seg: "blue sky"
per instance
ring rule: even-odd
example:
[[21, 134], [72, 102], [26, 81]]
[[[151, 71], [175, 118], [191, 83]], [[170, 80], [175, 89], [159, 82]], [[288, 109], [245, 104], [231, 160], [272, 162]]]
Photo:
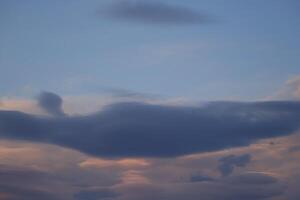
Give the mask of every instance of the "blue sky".
[[164, 26], [153, 24], [144, 24], [111, 19], [100, 14], [101, 10], [106, 9], [114, 1], [56, 1], [39, 1], [35, 0], [25, 1], [14, 1], [1, 0], [0, 63], [2, 73], [0, 75], [0, 92], [4, 95], [29, 95], [22, 90], [30, 87], [33, 91], [48, 90], [65, 94], [100, 93], [102, 88], [121, 88], [139, 92], [171, 96], [183, 96], [191, 98], [210, 100], [229, 98], [247, 99], [255, 99], [264, 97], [276, 91], [285, 80], [300, 73], [299, 61], [300, 41], [298, 36], [300, 20], [298, 11], [300, 4], [295, 0], [239, 1], [235, 0], [229, 1], [222, 0], [210, 1], [163, 1], [176, 5], [184, 6], [203, 13], [211, 20], [202, 24]]

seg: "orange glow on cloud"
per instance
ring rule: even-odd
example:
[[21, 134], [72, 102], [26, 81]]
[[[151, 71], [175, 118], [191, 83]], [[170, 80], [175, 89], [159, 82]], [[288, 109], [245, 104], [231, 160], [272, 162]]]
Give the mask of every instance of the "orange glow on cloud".
[[6, 99], [6, 98], [0, 100], [0, 110], [11, 110], [18, 111], [35, 114], [42, 114], [43, 112], [36, 104], [34, 101], [27, 100], [21, 99]]
[[143, 159], [131, 159], [113, 160], [107, 160], [94, 158], [90, 158], [82, 162], [78, 165], [83, 168], [103, 168], [112, 167], [131, 168], [136, 168], [149, 166], [150, 164], [149, 162]]

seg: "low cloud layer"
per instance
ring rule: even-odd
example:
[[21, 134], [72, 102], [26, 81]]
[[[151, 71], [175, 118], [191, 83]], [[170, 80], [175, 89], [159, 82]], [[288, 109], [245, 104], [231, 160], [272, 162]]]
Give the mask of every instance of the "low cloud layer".
[[100, 12], [106, 15], [113, 19], [119, 20], [123, 20], [135, 22], [155, 24], [168, 24], [172, 25], [187, 24], [196, 24], [209, 22], [208, 21], [207, 17], [200, 13], [191, 9], [184, 7], [166, 4], [162, 2], [138, 1], [129, 0], [121, 1], [114, 4], [105, 11]]
[[156, 185], [150, 184], [136, 184], [114, 188], [122, 193], [116, 200], [140, 200], [165, 199], [180, 200], [184, 199], [191, 200], [197, 199], [214, 200], [241, 200], [239, 199], [248, 200], [261, 200], [275, 198], [281, 195], [285, 192], [285, 185], [276, 178], [267, 174], [259, 173], [247, 173], [226, 178], [222, 178], [218, 180], [209, 182], [182, 183], [180, 184]]
[[[268, 141], [245, 148], [240, 148], [218, 152], [169, 159], [149, 159], [147, 165], [142, 164], [142, 160], [127, 159], [123, 160], [106, 160], [93, 157], [55, 146], [11, 141], [2, 142], [0, 146], [0, 162], [8, 165], [0, 165], [0, 200], [21, 200], [25, 199], [32, 200], [38, 199], [65, 200], [96, 200], [100, 199], [121, 200], [148, 200], [153, 199], [180, 200], [184, 199], [189, 200], [199, 199], [212, 200], [238, 200], [242, 199], [257, 200], [284, 199], [299, 200], [299, 153], [286, 154], [288, 141], [284, 142], [285, 138], [293, 141], [293, 145], [297, 143], [296, 135], [279, 139], [278, 147], [276, 144], [270, 145]], [[254, 163], [248, 163], [247, 167], [236, 170], [229, 176], [219, 176], [217, 167], [221, 158], [232, 157], [231, 163], [245, 163], [244, 158], [247, 152], [256, 157]], [[93, 162], [94, 166], [88, 166], [86, 162]], [[133, 163], [141, 162], [139, 166]], [[261, 149], [257, 152], [257, 145]], [[81, 165], [83, 161], [86, 165]]]
[[234, 147], [246, 146], [260, 139], [282, 136], [291, 134], [299, 129], [300, 111], [300, 102], [278, 101], [280, 102], [255, 102], [251, 103], [229, 102], [214, 102], [200, 107], [154, 105], [135, 102], [112, 104], [100, 112], [86, 116], [42, 117], [15, 111], [0, 111], [0, 137], [2, 138], [32, 141], [54, 144], [78, 150], [91, 155], [114, 158], [121, 157], [173, 157], [195, 153], [216, 151]]
[[207, 200], [241, 200], [239, 199], [251, 200], [255, 199], [260, 200], [275, 198], [285, 194], [287, 186], [284, 181], [268, 174], [262, 173], [244, 173], [209, 181], [193, 182], [188, 183], [184, 182], [152, 183], [124, 183], [108, 186], [94, 186], [72, 185], [66, 177], [66, 173], [61, 176], [56, 176], [49, 172], [43, 172], [36, 169], [15, 168], [11, 166], [6, 166], [0, 165], [0, 199], [7, 200], [97, 200], [101, 199], [120, 200], [150, 200], [154, 199], [181, 200], [183, 199], [192, 200], [201, 198]]

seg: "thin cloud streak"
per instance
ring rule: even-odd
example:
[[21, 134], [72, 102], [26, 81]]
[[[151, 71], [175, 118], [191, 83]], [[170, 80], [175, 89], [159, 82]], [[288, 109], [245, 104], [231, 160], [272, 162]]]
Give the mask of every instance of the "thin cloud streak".
[[148, 24], [156, 24], [173, 25], [202, 24], [210, 22], [207, 16], [194, 10], [189, 8], [176, 5], [172, 5], [157, 1], [155, 2], [124, 0], [126, 1], [119, 1], [113, 4], [106, 9], [99, 10], [99, 14], [103, 14], [105, 16], [115, 20], [124, 21], [134, 22]]

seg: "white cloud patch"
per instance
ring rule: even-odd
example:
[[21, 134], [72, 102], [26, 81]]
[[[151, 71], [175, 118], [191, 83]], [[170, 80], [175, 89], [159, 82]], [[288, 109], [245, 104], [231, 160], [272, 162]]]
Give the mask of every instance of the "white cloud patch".
[[286, 81], [286, 82], [283, 87], [279, 89], [279, 90], [275, 95], [268, 97], [269, 99], [286, 100], [300, 100], [300, 76], [295, 76]]

